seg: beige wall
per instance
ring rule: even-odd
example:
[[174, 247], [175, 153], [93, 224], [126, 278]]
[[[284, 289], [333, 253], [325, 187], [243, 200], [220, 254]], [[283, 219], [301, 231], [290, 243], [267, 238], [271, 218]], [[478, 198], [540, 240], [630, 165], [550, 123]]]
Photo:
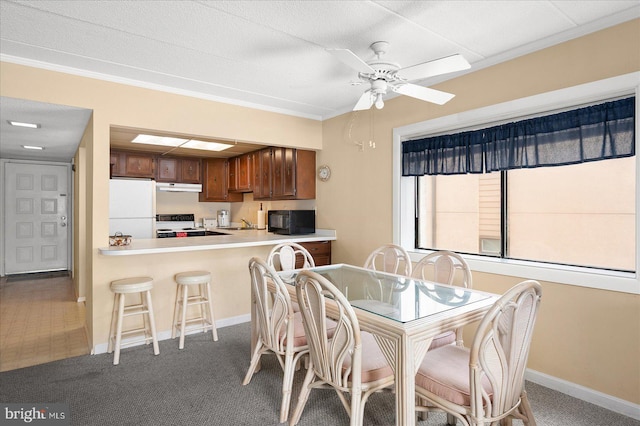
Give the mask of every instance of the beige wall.
[[[2, 96], [80, 107], [93, 110], [90, 132], [84, 134], [85, 153], [76, 154], [77, 166], [87, 176], [84, 185], [76, 181], [76, 199], [85, 202], [86, 217], [82, 219], [82, 209], [77, 206], [73, 209], [81, 216], [76, 231], [76, 249], [86, 246], [85, 252], [79, 251], [75, 260], [85, 264], [74, 268], [74, 273], [82, 274], [83, 265], [86, 277], [74, 276], [78, 285], [86, 282], [85, 288], [78, 287], [78, 293], [87, 295], [87, 322], [91, 347], [106, 342], [112, 298], [108, 285], [111, 280], [138, 275], [144, 270], [154, 276], [171, 276], [171, 271], [164, 269], [167, 259], [147, 258], [143, 260], [132, 258], [115, 260], [99, 254], [97, 248], [108, 246], [109, 129], [114, 126], [159, 130], [168, 132], [239, 140], [268, 145], [291, 146], [315, 150], [321, 148], [321, 123], [317, 121], [203, 100], [13, 64], [0, 62], [0, 85]], [[246, 303], [228, 305], [237, 308], [229, 312], [223, 311], [227, 317], [248, 314], [248, 275], [244, 269], [237, 274], [247, 278], [234, 297], [247, 299]], [[175, 256], [174, 268], [178, 268], [183, 260], [190, 257], [185, 254]], [[201, 268], [206, 262], [206, 255], [201, 253], [193, 257], [200, 260]], [[239, 264], [246, 265], [248, 258]]]
[[[392, 134], [393, 128], [597, 80], [640, 71], [640, 20], [630, 22], [449, 81], [434, 87], [456, 94], [453, 100], [441, 107], [404, 97], [387, 101], [382, 111], [374, 110], [348, 114], [323, 122], [323, 150], [319, 153], [318, 164], [329, 164], [333, 171], [330, 181], [317, 183], [319, 225], [337, 230], [338, 241], [334, 245], [334, 261], [362, 264], [371, 250], [392, 240]], [[640, 403], [640, 296], [543, 282], [543, 300], [529, 364], [529, 368], [635, 403]], [[527, 277], [505, 277], [488, 274], [474, 273], [474, 287], [490, 291], [501, 292]], [[374, 135], [376, 148], [362, 150], [348, 138], [368, 141], [370, 132]], [[369, 114], [374, 114], [372, 128]]]
[[[208, 262], [220, 266], [218, 294], [225, 304], [217, 306], [220, 318], [248, 314], [248, 280], [245, 271], [224, 269], [227, 263], [242, 264], [253, 254], [264, 254], [262, 250], [238, 249], [211, 259], [206, 251], [195, 255], [180, 254], [154, 263], [102, 257], [96, 249], [108, 244], [108, 158], [110, 125], [134, 127], [197, 135], [235, 139], [267, 144], [319, 149], [318, 164], [328, 163], [332, 169], [332, 179], [317, 186], [318, 227], [337, 229], [338, 240], [334, 244], [334, 261], [361, 264], [372, 249], [392, 240], [392, 128], [558, 89], [640, 70], [640, 21], [636, 20], [619, 26], [443, 83], [436, 88], [458, 94], [447, 106], [437, 106], [404, 97], [388, 101], [384, 109], [344, 115], [321, 123], [298, 118], [6, 63], [0, 63], [0, 89], [4, 96], [89, 108], [93, 110], [93, 129], [86, 141], [86, 230], [79, 229], [86, 243], [87, 309], [92, 343], [104, 341], [104, 321], [110, 314], [111, 295], [108, 289], [108, 280], [148, 272], [170, 276], [170, 262], [186, 268]], [[530, 368], [636, 403], [640, 403], [640, 374], [637, 360], [640, 355], [640, 304], [638, 296], [588, 289], [543, 282], [545, 294], [530, 361]], [[478, 273], [473, 280], [477, 288], [501, 292], [521, 279]], [[158, 306], [160, 329], [167, 325], [167, 305]], [[163, 280], [157, 284], [161, 293], [168, 293], [168, 283]], [[376, 143], [375, 150], [367, 146], [371, 134]], [[352, 141], [365, 141], [363, 151]]]

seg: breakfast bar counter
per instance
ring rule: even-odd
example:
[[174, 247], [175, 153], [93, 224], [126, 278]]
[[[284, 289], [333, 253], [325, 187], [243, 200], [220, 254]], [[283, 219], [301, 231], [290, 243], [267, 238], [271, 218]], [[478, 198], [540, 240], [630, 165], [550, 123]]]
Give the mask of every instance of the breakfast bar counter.
[[282, 242], [317, 243], [336, 240], [336, 230], [317, 229], [314, 234], [292, 235], [282, 235], [264, 230], [226, 229], [217, 228], [211, 230], [226, 234], [191, 237], [140, 239], [133, 238], [130, 245], [98, 247], [99, 262], [92, 272], [95, 278], [90, 297], [93, 301], [91, 315], [92, 353], [103, 353], [107, 351], [109, 331], [113, 306], [113, 294], [110, 288], [111, 281], [133, 277], [151, 277], [153, 281], [152, 297], [158, 340], [171, 339], [176, 293], [175, 274], [188, 271], [210, 271], [214, 311], [218, 328], [250, 321], [251, 286], [248, 262], [254, 256], [266, 259], [272, 247]]
[[336, 231], [319, 229], [313, 234], [295, 235], [282, 235], [262, 230], [238, 230], [216, 229], [227, 234], [196, 237], [178, 238], [133, 239], [130, 245], [124, 246], [111, 246], [98, 249], [101, 254], [109, 256], [121, 256], [150, 254], [171, 253], [193, 251], [212, 250], [273, 245], [283, 242], [300, 242], [331, 241], [336, 240]]

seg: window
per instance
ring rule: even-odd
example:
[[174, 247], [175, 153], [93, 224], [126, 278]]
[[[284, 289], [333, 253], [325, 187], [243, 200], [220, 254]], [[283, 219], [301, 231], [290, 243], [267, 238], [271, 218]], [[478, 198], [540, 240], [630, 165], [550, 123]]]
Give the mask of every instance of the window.
[[[576, 109], [576, 105], [594, 104], [637, 95], [639, 72], [436, 119], [394, 129], [394, 241], [410, 251], [414, 261], [433, 249], [449, 249], [464, 253], [473, 270], [640, 294], [638, 274], [640, 232], [637, 227], [639, 204], [640, 180], [638, 176], [638, 156], [548, 167], [507, 169], [488, 173], [479, 169], [475, 157], [466, 162], [452, 165], [467, 167], [469, 174], [403, 177], [402, 142], [432, 135], [446, 135], [466, 129], [482, 129], [497, 122], [504, 123], [526, 117], [542, 116], [552, 111]], [[478, 150], [474, 143], [467, 143], [467, 150], [475, 156]], [[635, 132], [639, 127], [636, 118]]]
[[423, 176], [417, 178], [417, 249], [446, 249], [465, 253], [624, 271], [635, 271], [635, 237], [636, 233], [635, 194], [635, 157], [628, 157], [563, 166], [513, 170], [483, 174], [473, 174], [442, 176]]

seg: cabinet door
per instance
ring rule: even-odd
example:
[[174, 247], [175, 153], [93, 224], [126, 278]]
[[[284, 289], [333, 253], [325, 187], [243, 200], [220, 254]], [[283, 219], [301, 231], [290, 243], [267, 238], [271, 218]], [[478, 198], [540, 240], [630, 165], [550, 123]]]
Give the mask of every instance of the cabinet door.
[[229, 193], [228, 188], [228, 167], [229, 163], [227, 159], [207, 159], [203, 161], [203, 190], [199, 196], [199, 201], [218, 201], [229, 202], [242, 201], [242, 193]]
[[154, 168], [154, 158], [151, 154], [137, 153], [126, 153], [125, 164], [125, 176], [130, 177], [144, 177], [153, 178], [155, 177]]
[[179, 181], [183, 183], [201, 183], [201, 160], [196, 158], [183, 158], [181, 161], [180, 173], [180, 177]]
[[236, 189], [243, 192], [251, 192], [253, 189], [253, 153], [250, 153], [242, 155], [237, 158], [236, 169]]
[[233, 157], [228, 160], [228, 187], [229, 191], [237, 191], [238, 187], [238, 170], [239, 166], [238, 163], [239, 157]]
[[268, 148], [258, 151], [254, 156], [254, 174], [255, 178], [254, 185], [254, 199], [267, 199], [271, 198], [272, 174], [272, 148]]
[[315, 199], [316, 195], [316, 151], [295, 149], [295, 178], [295, 199]]
[[157, 160], [157, 173], [156, 180], [162, 182], [178, 182], [178, 178], [179, 160], [176, 158], [171, 158], [159, 157]]
[[311, 151], [299, 150], [291, 148], [274, 148], [273, 161], [273, 166], [274, 170], [273, 174], [272, 195], [272, 199], [311, 199], [315, 198], [315, 152]]
[[272, 197], [275, 199], [286, 197], [285, 191], [285, 187], [292, 186], [286, 182], [287, 178], [286, 160], [287, 154], [287, 148], [273, 148], [273, 168]]
[[[296, 157], [295, 155], [297, 150], [289, 148], [284, 148], [282, 154], [282, 189], [281, 196], [289, 198], [296, 196]], [[314, 171], [314, 178], [315, 176], [315, 169]]]
[[[307, 249], [314, 259], [315, 265], [318, 266], [322, 266], [331, 264], [331, 241], [318, 241], [316, 242], [310, 242], [300, 243], [303, 247]], [[300, 261], [300, 265], [296, 264], [296, 268], [302, 268], [302, 261]]]
[[110, 151], [110, 177], [115, 177], [124, 176], [124, 154], [116, 151]]

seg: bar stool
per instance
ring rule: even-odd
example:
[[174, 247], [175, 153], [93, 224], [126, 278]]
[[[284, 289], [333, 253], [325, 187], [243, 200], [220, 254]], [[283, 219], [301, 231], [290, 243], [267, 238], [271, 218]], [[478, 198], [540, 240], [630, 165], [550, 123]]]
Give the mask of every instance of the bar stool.
[[[153, 287], [153, 278], [149, 277], [137, 277], [122, 279], [111, 282], [111, 291], [115, 294], [111, 325], [109, 334], [108, 353], [114, 352], [114, 340], [115, 342], [115, 351], [113, 364], [118, 366], [120, 357], [120, 351], [123, 346], [130, 346], [143, 342], [147, 344], [153, 342], [154, 355], [159, 355], [159, 349], [156, 332], [151, 296], [151, 290]], [[134, 315], [142, 315], [143, 319], [143, 326], [141, 327], [123, 331], [123, 318]], [[125, 305], [125, 295], [137, 293], [140, 295], [140, 303], [129, 305]], [[122, 336], [144, 333], [144, 337], [141, 339], [129, 341], [124, 344], [122, 342]]]
[[[199, 323], [201, 324], [189, 330], [198, 330], [205, 332], [211, 328], [214, 342], [218, 340], [217, 330], [215, 324], [212, 302], [210, 283], [211, 281], [211, 273], [206, 271], [190, 271], [176, 274], [175, 279], [177, 285], [172, 332], [172, 339], [176, 337], [176, 334], [179, 328], [180, 336], [179, 349], [184, 349], [184, 344], [185, 330], [187, 323]], [[187, 311], [189, 306], [199, 306], [200, 309], [199, 316], [193, 318], [187, 319]], [[196, 289], [189, 296], [189, 287]]]

